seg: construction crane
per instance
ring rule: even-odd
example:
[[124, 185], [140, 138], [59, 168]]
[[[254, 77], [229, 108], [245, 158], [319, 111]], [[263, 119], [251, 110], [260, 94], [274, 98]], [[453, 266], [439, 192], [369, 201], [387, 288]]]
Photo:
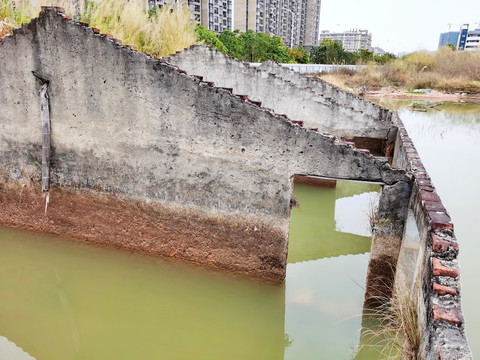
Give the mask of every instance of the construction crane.
[[459, 27], [464, 24], [456, 24], [448, 23], [449, 28], [449, 32], [451, 32], [451, 29], [452, 25], [459, 26]]

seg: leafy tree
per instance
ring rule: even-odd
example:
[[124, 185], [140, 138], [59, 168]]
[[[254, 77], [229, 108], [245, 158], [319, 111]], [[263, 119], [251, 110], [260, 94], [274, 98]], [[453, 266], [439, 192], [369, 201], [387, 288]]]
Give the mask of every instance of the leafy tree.
[[310, 57], [307, 51], [300, 46], [293, 48], [289, 50], [290, 57], [292, 58], [294, 62], [302, 64], [308, 64], [310, 61]]
[[332, 64], [345, 63], [345, 59], [350, 55], [346, 55], [342, 47], [342, 43], [339, 41], [334, 41], [330, 39], [325, 39], [316, 47], [312, 47], [310, 54], [311, 61], [314, 63], [323, 64]]
[[378, 55], [374, 55], [374, 61], [379, 64], [383, 65], [387, 63], [396, 58], [397, 57], [393, 54], [390, 53], [386, 53], [380, 56]]
[[223, 43], [227, 50], [227, 54], [236, 58], [243, 61], [245, 54], [245, 48], [243, 40], [238, 29], [232, 32], [231, 30], [225, 30], [219, 35], [218, 39]]
[[282, 39], [278, 36], [271, 36], [267, 34], [263, 33], [256, 33], [256, 38], [253, 46], [255, 57], [255, 62], [262, 62], [268, 60], [272, 60], [276, 62], [285, 63], [291, 62], [293, 61], [290, 55], [288, 48], [284, 46]]
[[246, 61], [250, 62], [254, 62], [255, 55], [254, 52], [254, 44], [256, 40], [256, 34], [255, 32], [251, 30], [247, 30], [247, 31], [241, 34], [240, 36], [243, 43], [244, 49], [244, 55], [243, 59]]
[[224, 53], [227, 53], [227, 49], [224, 45], [217, 37], [217, 36], [214, 31], [210, 30], [207, 30], [204, 26], [200, 25], [198, 25], [195, 29], [196, 37], [197, 35], [197, 40], [198, 42], [202, 42], [207, 45], [211, 46]]
[[374, 60], [374, 55], [372, 51], [365, 49], [360, 49], [359, 51], [358, 49], [359, 60], [364, 63], [370, 62]]
[[447, 43], [445, 46], [453, 50], [454, 52], [456, 49], [455, 45], [451, 44], [453, 43]]

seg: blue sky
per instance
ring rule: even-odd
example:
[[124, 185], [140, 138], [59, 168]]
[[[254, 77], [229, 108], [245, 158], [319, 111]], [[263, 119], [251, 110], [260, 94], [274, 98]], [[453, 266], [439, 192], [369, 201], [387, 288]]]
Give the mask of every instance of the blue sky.
[[380, 47], [387, 51], [394, 53], [403, 52], [410, 52], [418, 50], [436, 50], [440, 33], [449, 31], [450, 22], [452, 31], [457, 30], [464, 23], [469, 23], [471, 28], [480, 26], [480, 0], [464, 0], [460, 1], [444, 0], [404, 0], [400, 1], [384, 0], [322, 0], [320, 26], [321, 30], [340, 31], [352, 29], [368, 29], [373, 35], [372, 45]]

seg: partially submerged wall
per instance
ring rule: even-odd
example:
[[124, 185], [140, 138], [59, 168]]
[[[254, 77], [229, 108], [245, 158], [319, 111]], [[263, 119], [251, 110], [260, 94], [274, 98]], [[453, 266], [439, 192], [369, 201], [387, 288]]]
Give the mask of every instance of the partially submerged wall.
[[419, 321], [422, 332], [422, 347], [419, 354], [422, 359], [442, 360], [473, 359], [466, 337], [464, 321], [461, 308], [461, 301], [458, 258], [458, 243], [454, 233], [452, 222], [410, 138], [398, 116], [394, 117], [399, 129], [394, 156], [394, 164], [412, 172], [414, 181], [409, 208], [412, 222], [412, 226], [416, 227], [416, 240], [405, 237], [401, 247], [395, 282], [396, 291], [404, 297], [407, 293], [416, 300], [419, 312]]
[[[363, 100], [344, 93], [334, 92], [330, 89], [329, 93], [314, 92], [312, 86], [291, 81], [262, 68], [256, 69], [236, 59], [223, 54], [215, 49], [202, 45], [195, 45], [175, 55], [165, 58], [168, 62], [177, 65], [189, 74], [202, 76], [204, 80], [214, 82], [216, 86], [232, 88], [234, 93], [248, 95], [251, 100], [259, 101], [267, 108], [272, 108], [276, 113], [288, 115], [289, 119], [303, 121], [307, 127], [318, 128], [334, 135], [350, 139], [357, 137], [387, 139], [392, 127], [388, 111], [383, 114], [384, 109], [370, 105], [365, 105]], [[286, 68], [285, 71], [292, 72]]]
[[[70, 236], [88, 241], [184, 259], [280, 281], [285, 275], [292, 179], [295, 174], [341, 179], [372, 181], [392, 185], [400, 181], [410, 181], [403, 170], [392, 170], [385, 159], [376, 158], [330, 136], [295, 125], [287, 118], [278, 115], [224, 89], [214, 87], [160, 60], [156, 60], [63, 15], [49, 7], [36, 19], [0, 42], [0, 81], [3, 85], [0, 101], [0, 168], [2, 180], [0, 223]], [[52, 153], [50, 203], [44, 216], [44, 201], [39, 188], [42, 136], [40, 117], [39, 83], [32, 71], [49, 80]]]

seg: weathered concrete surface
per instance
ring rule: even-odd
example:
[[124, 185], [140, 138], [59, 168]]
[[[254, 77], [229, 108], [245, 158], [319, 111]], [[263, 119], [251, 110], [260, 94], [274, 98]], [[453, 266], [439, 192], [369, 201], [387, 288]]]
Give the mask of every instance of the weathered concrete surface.
[[373, 117], [377, 119], [389, 122], [392, 118], [392, 112], [388, 109], [373, 103], [348, 92], [342, 90], [320, 79], [314, 79], [310, 77], [304, 76], [288, 68], [282, 66], [272, 61], [266, 61], [259, 66], [259, 69], [276, 75], [281, 78], [299, 86], [303, 88], [308, 88], [319, 95], [327, 99], [331, 99], [343, 106]]
[[367, 305], [374, 305], [391, 297], [393, 288], [393, 285], [403, 232], [407, 217], [407, 212], [411, 194], [411, 185], [407, 182], [398, 182], [393, 185], [385, 185], [382, 189], [377, 210], [374, 219], [371, 219], [373, 225], [371, 250], [367, 278], [365, 300]]
[[277, 113], [287, 115], [290, 119], [304, 121], [305, 126], [320, 129], [340, 137], [351, 139], [355, 137], [386, 139], [392, 127], [389, 116], [382, 116], [385, 109], [369, 105], [361, 105], [363, 100], [331, 91], [326, 95], [317, 91], [313, 91], [309, 84], [303, 86], [285, 79], [270, 72], [250, 67], [248, 63], [244, 63], [221, 53], [215, 49], [202, 45], [195, 45], [184, 51], [166, 59], [170, 63], [177, 65], [191, 75], [203, 76], [204, 80], [214, 82], [216, 86], [232, 88], [234, 93], [248, 95], [251, 100], [259, 101], [267, 108], [271, 108]]
[[[41, 140], [39, 86], [32, 70], [50, 80], [49, 87], [52, 148], [51, 170], [53, 190], [46, 221], [35, 219], [38, 229], [48, 232], [69, 234], [73, 237], [191, 260], [281, 281], [285, 274], [292, 177], [297, 174], [339, 179], [374, 181], [392, 185], [400, 181], [410, 181], [404, 170], [392, 170], [385, 159], [375, 158], [327, 135], [303, 128], [226, 90], [213, 87], [161, 61], [135, 51], [66, 18], [49, 8], [29, 24], [0, 42], [0, 82], [4, 85], [0, 94], [0, 171], [5, 184], [32, 180], [34, 190], [39, 174]], [[59, 205], [66, 203], [75, 208], [79, 196], [85, 213], [98, 214], [103, 220], [102, 209], [109, 208], [116, 215], [123, 207], [123, 201], [134, 201], [138, 215], [131, 214], [139, 223], [131, 222], [132, 227], [159, 229], [141, 238], [132, 236], [129, 242], [120, 241], [120, 237], [109, 237], [110, 228], [102, 227], [95, 221], [95, 231], [85, 222], [74, 223], [75, 215]], [[17, 218], [3, 213], [1, 223], [28, 228], [34, 217], [44, 217], [39, 193], [34, 193], [31, 205], [22, 206], [22, 191], [4, 197], [3, 210], [12, 204], [20, 207]], [[178, 246], [171, 246], [180, 233], [174, 219], [184, 219], [193, 226], [184, 227]], [[103, 205], [93, 200], [91, 193], [119, 200]], [[64, 189], [76, 189], [74, 195]], [[243, 227], [248, 235], [239, 232]]]

